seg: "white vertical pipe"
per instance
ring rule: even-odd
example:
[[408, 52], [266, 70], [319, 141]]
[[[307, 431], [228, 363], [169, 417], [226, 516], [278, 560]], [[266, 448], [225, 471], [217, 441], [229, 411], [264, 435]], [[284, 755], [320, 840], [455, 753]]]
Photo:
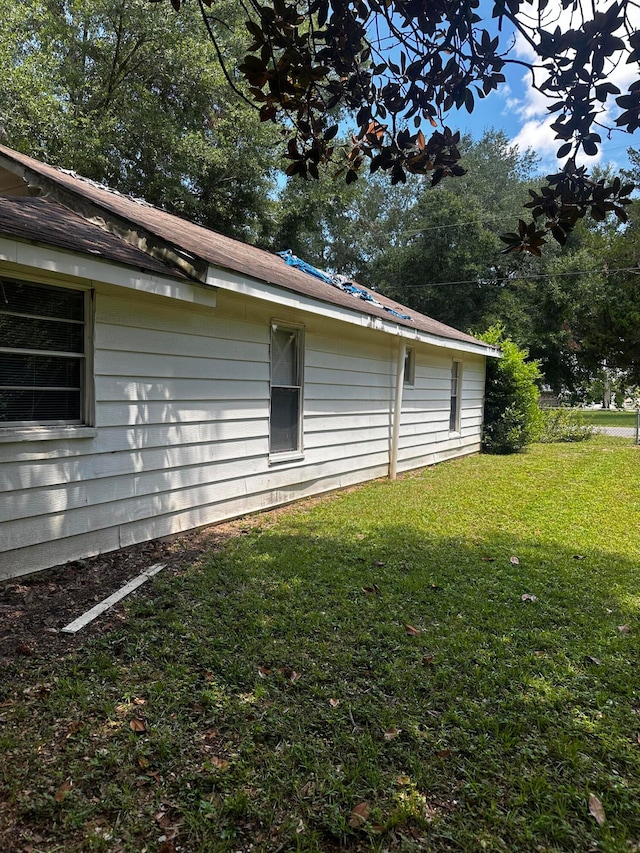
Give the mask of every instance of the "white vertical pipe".
[[404, 369], [406, 353], [406, 343], [403, 337], [399, 342], [396, 378], [394, 410], [393, 411], [392, 434], [389, 469], [389, 476], [390, 480], [395, 480], [397, 475], [397, 469], [399, 438], [404, 379]]

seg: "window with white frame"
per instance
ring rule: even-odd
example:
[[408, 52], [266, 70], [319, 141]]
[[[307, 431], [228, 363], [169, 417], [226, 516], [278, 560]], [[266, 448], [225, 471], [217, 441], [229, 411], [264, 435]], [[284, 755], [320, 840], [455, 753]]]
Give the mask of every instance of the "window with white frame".
[[451, 432], [460, 432], [461, 391], [462, 371], [462, 361], [454, 359], [452, 362], [451, 375], [450, 411], [449, 428]]
[[405, 352], [404, 371], [404, 384], [412, 387], [415, 383], [415, 348], [407, 347]]
[[269, 449], [271, 454], [299, 453], [302, 449], [302, 435], [303, 329], [274, 323], [271, 328], [271, 379], [270, 402], [270, 434]]
[[2, 276], [0, 280], [0, 427], [75, 425], [88, 424], [87, 338], [90, 292], [19, 280]]

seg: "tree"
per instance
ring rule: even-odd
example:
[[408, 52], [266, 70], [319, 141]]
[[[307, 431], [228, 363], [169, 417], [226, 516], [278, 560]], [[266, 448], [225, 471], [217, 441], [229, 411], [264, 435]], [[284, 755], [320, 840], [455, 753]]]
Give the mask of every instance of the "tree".
[[590, 249], [592, 256], [598, 258], [599, 273], [592, 279], [591, 289], [576, 306], [573, 314], [572, 331], [579, 347], [579, 359], [595, 374], [605, 367], [623, 373], [628, 384], [640, 384], [640, 291], [638, 285], [640, 270], [638, 266], [638, 241], [640, 237], [640, 207], [636, 201], [630, 209], [629, 221], [625, 229], [613, 233], [596, 235], [604, 245], [601, 249], [597, 244]]
[[467, 169], [466, 173], [454, 182], [443, 183], [434, 188], [423, 186], [414, 192], [414, 202], [406, 207], [401, 221], [402, 227], [394, 242], [363, 270], [364, 281], [413, 308], [459, 328], [484, 328], [501, 319], [496, 308], [516, 271], [521, 275], [527, 271], [528, 263], [500, 255], [499, 233], [516, 214], [527, 181], [531, 180], [536, 164], [535, 157], [510, 145], [503, 132], [489, 131], [477, 143], [465, 138], [461, 141], [462, 163]]
[[[0, 71], [4, 85], [0, 114], [7, 142], [15, 148], [67, 168], [232, 235], [253, 241], [265, 241], [271, 226], [278, 130], [254, 123], [252, 110], [229, 88], [196, 9], [187, 9], [178, 17], [142, 0], [10, 0], [5, 6], [0, 45]], [[229, 58], [242, 54], [238, 33], [244, 25], [235, 2], [221, 2], [220, 11], [226, 22], [219, 37]]]
[[[597, 154], [606, 110], [613, 102], [621, 110], [615, 126], [631, 133], [640, 126], [640, 79], [636, 79], [623, 94], [608, 78], [613, 67], [626, 60], [637, 68], [640, 60], [640, 35], [633, 26], [634, 0], [614, 0], [606, 10], [584, 15], [581, 0], [494, 0], [483, 7], [478, 0], [420, 2], [416, 0], [246, 0], [247, 29], [252, 39], [240, 68], [263, 121], [285, 120], [289, 126], [287, 153], [290, 175], [318, 177], [320, 165], [337, 159], [340, 150], [335, 146], [340, 110], [353, 114], [358, 128], [342, 164], [347, 183], [353, 182], [364, 165], [389, 173], [393, 183], [404, 182], [408, 174], [429, 175], [433, 186], [447, 176], [461, 176], [459, 135], [444, 124], [451, 109], [473, 111], [476, 101], [505, 84], [504, 67], [515, 64], [529, 70], [533, 87], [550, 100], [549, 109], [556, 117], [553, 128], [560, 143], [558, 156], [569, 160], [528, 203], [534, 219], [528, 224], [521, 220], [517, 231], [503, 236], [509, 251], [539, 253], [548, 233], [562, 245], [578, 220], [589, 214], [599, 221], [612, 211], [623, 220], [632, 187], [619, 181], [593, 181], [576, 160], [578, 153]], [[212, 0], [195, 0], [214, 45], [218, 45], [215, 26], [219, 13]], [[513, 53], [515, 34], [530, 48], [531, 60]], [[169, 0], [176, 11], [189, 4], [184, 0]], [[228, 83], [236, 86], [231, 69], [226, 68]]]
[[317, 181], [310, 182], [289, 180], [280, 194], [276, 228], [272, 244], [279, 248], [289, 248], [296, 254], [315, 265], [343, 275], [359, 278], [364, 274], [366, 282], [371, 283], [366, 272], [375, 259], [383, 256], [396, 242], [399, 232], [405, 230], [406, 215], [415, 203], [415, 193], [405, 186], [390, 187], [375, 176], [348, 185], [334, 180], [329, 172], [322, 170]]
[[536, 166], [535, 158], [512, 147], [502, 133], [490, 132], [477, 142], [461, 140], [462, 162], [468, 168], [466, 174], [455, 181], [414, 191], [398, 223], [389, 228], [394, 240], [361, 270], [362, 280], [407, 305], [454, 326], [477, 333], [498, 323], [518, 346], [528, 350], [554, 391], [577, 392], [601, 370], [604, 362], [632, 377], [638, 361], [638, 302], [634, 268], [637, 249], [636, 205], [630, 207], [629, 222], [623, 226], [584, 220], [578, 224], [563, 247], [551, 245], [540, 262], [499, 254], [499, 232], [514, 214], [524, 189], [531, 182]]

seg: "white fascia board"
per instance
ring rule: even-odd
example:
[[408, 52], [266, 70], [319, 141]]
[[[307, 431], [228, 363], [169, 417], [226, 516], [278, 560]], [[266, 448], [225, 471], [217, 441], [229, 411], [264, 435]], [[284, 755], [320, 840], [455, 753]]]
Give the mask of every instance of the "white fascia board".
[[0, 260], [27, 268], [32, 272], [43, 274], [49, 273], [83, 280], [89, 284], [100, 283], [109, 284], [210, 307], [216, 307], [216, 290], [207, 285], [145, 271], [103, 258], [87, 256], [51, 246], [46, 246], [4, 237], [0, 237]]
[[314, 314], [400, 337], [438, 347], [485, 356], [499, 357], [499, 351], [493, 347], [434, 335], [380, 318], [288, 290], [278, 286], [244, 276], [230, 270], [209, 266], [205, 282], [211, 286]]

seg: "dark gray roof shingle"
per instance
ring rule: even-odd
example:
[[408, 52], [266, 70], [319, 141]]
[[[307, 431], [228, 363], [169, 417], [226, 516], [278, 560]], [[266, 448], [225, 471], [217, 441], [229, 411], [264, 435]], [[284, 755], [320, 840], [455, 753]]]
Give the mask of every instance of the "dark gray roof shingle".
[[74, 213], [52, 199], [24, 197], [0, 197], [0, 234], [86, 254], [156, 273], [184, 278], [183, 275], [143, 252]]
[[[48, 165], [0, 145], [0, 154], [4, 159], [24, 168], [30, 186], [39, 186], [39, 178], [44, 180], [44, 191], [63, 200], [68, 207], [70, 195], [81, 201], [82, 215], [87, 216], [88, 206], [97, 219], [115, 218], [147, 233], [180, 251], [188, 253], [216, 267], [233, 271], [305, 296], [423, 332], [441, 338], [488, 347], [486, 344], [466, 334], [406, 307], [373, 291], [369, 291], [377, 301], [399, 313], [411, 315], [409, 320], [390, 315], [385, 309], [346, 293], [306, 273], [292, 268], [276, 255], [233, 239], [154, 207], [142, 201], [128, 197], [69, 172]], [[78, 244], [82, 243], [82, 233], [76, 216], [69, 238], [72, 243], [77, 234]], [[56, 187], [62, 195], [57, 196]]]

